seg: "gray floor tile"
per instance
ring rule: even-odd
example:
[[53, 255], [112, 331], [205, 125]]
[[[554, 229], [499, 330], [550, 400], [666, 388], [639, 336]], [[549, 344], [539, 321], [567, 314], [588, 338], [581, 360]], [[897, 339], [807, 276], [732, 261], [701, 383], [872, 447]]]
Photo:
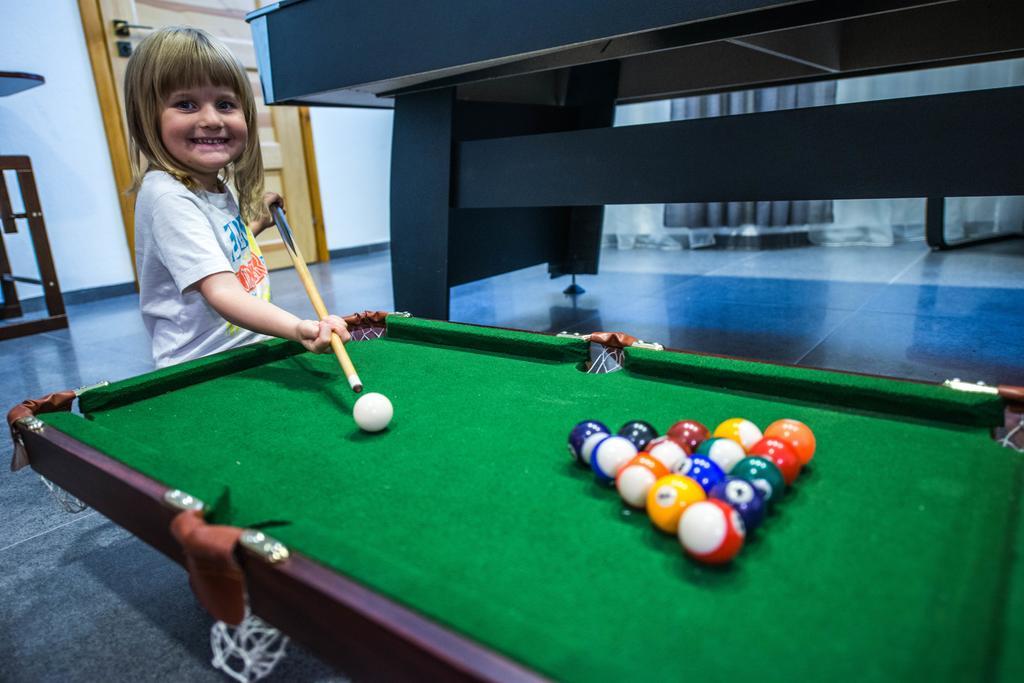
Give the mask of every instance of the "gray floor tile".
[[[356, 257], [356, 263], [350, 263], [345, 259], [327, 264], [318, 264], [310, 267], [313, 278], [329, 312], [342, 315], [364, 310], [394, 310], [391, 286], [390, 265], [388, 260], [377, 255], [366, 257]], [[311, 318], [315, 317], [313, 308], [301, 282], [293, 270], [287, 269], [273, 272], [271, 276], [272, 288], [272, 299], [276, 304], [300, 317]]]
[[635, 302], [630, 312], [623, 314], [602, 310], [598, 316], [602, 329], [628, 332], [647, 341], [659, 342], [667, 347], [704, 353], [721, 354], [789, 364], [795, 363], [828, 336], [853, 313], [845, 310], [790, 306], [725, 304], [712, 300], [669, 300], [643, 299]]
[[994, 324], [998, 319], [1010, 322], [1024, 320], [1024, 273], [1019, 286], [985, 287], [956, 284], [891, 284], [870, 298], [864, 307], [866, 311], [942, 317], [962, 319], [967, 325], [973, 326], [979, 323], [987, 325]]
[[808, 247], [786, 250], [774, 250], [755, 252], [751, 258], [736, 261], [714, 271], [717, 276], [777, 277], [795, 280], [807, 279], [837, 282], [888, 283], [900, 276], [903, 272], [928, 254], [928, 248], [922, 244], [903, 244], [892, 247], [844, 247], [840, 248]]
[[140, 314], [138, 298], [135, 294], [68, 307], [70, 337], [77, 342], [104, 341], [147, 333]]
[[29, 467], [12, 473], [9, 469], [11, 454], [9, 439], [5, 439], [4, 447], [0, 449], [0, 509], [9, 512], [0, 516], [0, 555], [7, 548], [76, 519], [62, 509], [36, 473]]
[[[884, 283], [824, 280], [796, 278], [781, 274], [766, 275], [761, 277], [749, 276], [727, 276], [715, 274], [690, 279], [672, 288], [664, 294], [664, 300], [676, 303], [682, 302], [701, 303], [713, 302], [720, 305], [761, 306], [781, 306], [810, 309], [857, 310], [888, 288]], [[743, 316], [736, 316], [742, 322]]]
[[1011, 321], [967, 320], [959, 318], [864, 311], [850, 317], [830, 336], [800, 360], [801, 365], [829, 368], [933, 381], [957, 378], [994, 384], [1024, 384], [1024, 320]]
[[724, 267], [734, 267], [738, 264], [755, 258], [759, 252], [719, 250], [699, 250], [665, 251], [653, 249], [636, 249], [628, 250], [606, 249], [601, 252], [600, 261], [600, 272], [642, 272], [699, 275], [715, 272]]
[[[105, 380], [112, 381], [136, 375], [153, 368], [152, 360], [127, 353], [118, 343], [97, 341], [82, 343], [51, 338], [45, 339], [38, 335], [30, 338], [35, 344], [27, 352], [0, 356], [0, 375], [3, 379], [0, 388], [0, 398], [14, 398], [16, 402], [35, 395], [66, 389], [73, 389]], [[12, 389], [18, 389], [21, 395], [11, 396]]]
[[962, 286], [1024, 289], [1024, 239], [1013, 239], [986, 244], [975, 245], [947, 251], [930, 252], [904, 272], [897, 280], [897, 284], [928, 284]]
[[[210, 667], [209, 630], [212, 620], [197, 604], [188, 587], [187, 576], [180, 567], [94, 512], [40, 537], [36, 537], [0, 553], [0, 594], [4, 595], [3, 622], [17, 625], [17, 637], [0, 638], [0, 679], [15, 681], [53, 680], [70, 681], [158, 681], [162, 680], [223, 681], [227, 678]], [[324, 664], [293, 644], [289, 656], [266, 681], [342, 680]]]

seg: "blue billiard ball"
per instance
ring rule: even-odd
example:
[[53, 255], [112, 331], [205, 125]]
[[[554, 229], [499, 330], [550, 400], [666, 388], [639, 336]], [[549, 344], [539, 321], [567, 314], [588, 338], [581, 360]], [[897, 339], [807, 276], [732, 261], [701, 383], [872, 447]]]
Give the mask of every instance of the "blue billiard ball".
[[591, 436], [598, 433], [611, 434], [607, 426], [600, 422], [595, 420], [585, 420], [576, 424], [571, 431], [568, 438], [568, 447], [571, 457], [576, 461], [585, 465], [590, 464], [583, 461], [583, 455], [582, 451], [584, 442]]
[[696, 481], [707, 493], [717, 484], [725, 480], [726, 476], [724, 472], [717, 464], [706, 457], [698, 455], [687, 457], [678, 468], [678, 473], [687, 476]]
[[745, 523], [748, 532], [757, 527], [763, 519], [766, 508], [764, 493], [747, 480], [729, 476], [727, 479], [715, 485], [709, 493], [709, 497], [725, 501], [737, 511]]
[[634, 444], [638, 451], [644, 450], [649, 442], [658, 436], [656, 429], [649, 423], [641, 420], [633, 420], [624, 424], [616, 434], [628, 439]]

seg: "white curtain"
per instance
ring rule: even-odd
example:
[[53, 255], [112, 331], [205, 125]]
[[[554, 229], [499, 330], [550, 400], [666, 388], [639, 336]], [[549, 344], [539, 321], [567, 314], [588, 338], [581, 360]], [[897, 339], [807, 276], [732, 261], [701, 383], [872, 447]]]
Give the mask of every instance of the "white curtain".
[[[836, 95], [837, 104], [1024, 85], [1024, 59], [1011, 60], [839, 80]], [[871, 245], [886, 246], [903, 241], [924, 240], [925, 200], [919, 198], [873, 200], [841, 200], [834, 203], [834, 222], [829, 225], [812, 226], [809, 236], [813, 243], [828, 245]], [[968, 197], [946, 199], [946, 238], [950, 241], [964, 238], [1009, 232], [1019, 232], [1024, 224], [1024, 197]]]
[[[834, 207], [829, 199], [794, 201], [785, 200], [765, 201], [755, 197], [734, 197], [731, 201], [672, 203], [665, 206], [665, 227], [675, 229], [685, 235], [690, 248], [720, 243], [730, 246], [760, 246], [770, 244], [777, 246], [805, 244], [809, 224], [832, 223]], [[679, 98], [672, 101], [671, 115], [673, 120], [687, 120], [831, 105], [835, 103], [836, 81], [823, 81], [735, 92]], [[728, 159], [731, 150], [723, 149], [719, 163]]]
[[[679, 249], [681, 244], [669, 236], [664, 226], [664, 204], [632, 204], [630, 205], [609, 205], [605, 206], [604, 229], [604, 237], [606, 243], [621, 249], [644, 248]], [[671, 108], [670, 99], [636, 104], [621, 105], [616, 108], [615, 127], [666, 122], [670, 120]]]
[[[1024, 85], [1024, 59], [837, 80], [836, 104]], [[838, 200], [833, 203], [833, 220], [828, 223], [812, 223], [806, 227], [811, 242], [825, 245], [890, 245], [897, 242], [924, 240], [924, 198], [874, 200]], [[713, 236], [703, 235], [708, 229], [664, 228], [665, 205], [661, 204], [611, 205], [606, 207], [604, 230], [606, 243], [621, 248], [646, 247], [678, 250], [681, 243], [693, 247], [713, 244]], [[1020, 231], [1024, 225], [1024, 197], [972, 197], [946, 199], [946, 237], [950, 242], [961, 238]], [[671, 100], [617, 106], [615, 126], [621, 126], [671, 121]]]

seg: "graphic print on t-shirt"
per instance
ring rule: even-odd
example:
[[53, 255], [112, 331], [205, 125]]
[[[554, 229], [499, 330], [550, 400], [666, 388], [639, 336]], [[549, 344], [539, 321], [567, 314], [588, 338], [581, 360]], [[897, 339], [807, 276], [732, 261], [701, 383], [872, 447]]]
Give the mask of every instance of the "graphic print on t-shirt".
[[[270, 301], [270, 292], [268, 276], [265, 260], [259, 246], [247, 225], [241, 220], [240, 216], [236, 216], [233, 220], [222, 227], [231, 243], [232, 249], [230, 257], [231, 266], [238, 280], [245, 290], [252, 295]], [[227, 329], [228, 335], [233, 334], [240, 328], [228, 322]]]

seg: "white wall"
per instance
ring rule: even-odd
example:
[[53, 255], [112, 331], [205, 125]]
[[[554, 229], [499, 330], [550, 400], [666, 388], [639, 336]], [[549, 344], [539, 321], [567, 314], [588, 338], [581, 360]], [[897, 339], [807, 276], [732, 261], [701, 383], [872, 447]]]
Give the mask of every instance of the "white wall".
[[[62, 289], [68, 291], [132, 282], [133, 273], [95, 87], [76, 2], [69, 0], [0, 1], [0, 70], [42, 74], [46, 84], [8, 97], [0, 97], [0, 154], [31, 156], [48, 233]], [[337, 249], [384, 242], [389, 240], [389, 184], [392, 111], [386, 110], [312, 108], [312, 121], [329, 249]], [[3, 236], [16, 274], [35, 277], [37, 272], [25, 221], [19, 221], [19, 234]], [[40, 287], [18, 284], [20, 297], [41, 295]]]
[[[76, 2], [69, 0], [35, 0], [31, 2], [0, 1], [0, 70], [39, 73], [47, 79], [45, 85], [0, 99], [0, 155], [30, 155], [60, 284], [64, 291], [129, 282], [134, 279], [95, 87]], [[19, 235], [4, 235], [15, 273], [34, 277], [37, 272], [25, 221], [19, 221]], [[40, 294], [40, 288], [19, 286], [19, 292], [27, 296]]]
[[393, 114], [392, 110], [328, 108], [311, 108], [311, 121], [328, 247], [332, 250], [385, 242], [390, 240], [389, 219], [390, 158]]

